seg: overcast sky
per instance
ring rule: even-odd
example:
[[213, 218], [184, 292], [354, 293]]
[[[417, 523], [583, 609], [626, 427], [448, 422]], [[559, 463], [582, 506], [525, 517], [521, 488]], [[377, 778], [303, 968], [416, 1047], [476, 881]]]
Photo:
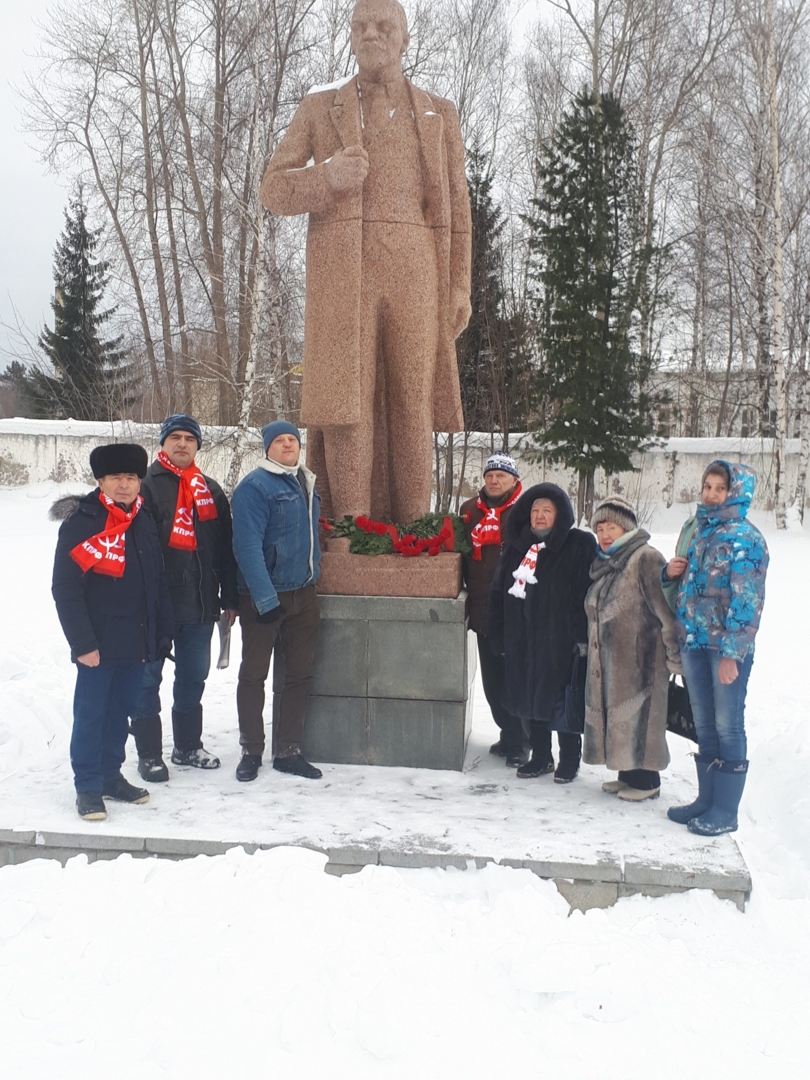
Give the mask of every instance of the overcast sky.
[[[34, 139], [22, 133], [21, 102], [14, 88], [23, 86], [26, 71], [36, 70], [37, 34], [36, 22], [45, 20], [47, 11], [55, 5], [55, 0], [0, 0], [0, 198], [0, 370], [6, 366], [8, 349], [15, 347], [5, 327], [16, 322], [15, 310], [34, 336], [50, 316], [49, 303], [53, 288], [52, 259], [54, 246], [63, 226], [63, 210], [69, 196], [69, 181], [50, 175], [38, 158]], [[517, 34], [544, 5], [543, 0], [523, 0], [514, 23]]]
[[[36, 20], [42, 20], [55, 0], [0, 0], [0, 170], [0, 323], [0, 349], [7, 350], [9, 345], [5, 324], [14, 323], [14, 308], [35, 334], [49, 315], [49, 302], [52, 291], [52, 255], [55, 242], [63, 226], [63, 209], [67, 199], [67, 189], [57, 178], [47, 174], [45, 166], [38, 161], [32, 138], [21, 133], [20, 102], [12, 87], [22, 84], [25, 71], [36, 62], [31, 59], [37, 48]], [[8, 359], [0, 352], [0, 368], [4, 367]]]

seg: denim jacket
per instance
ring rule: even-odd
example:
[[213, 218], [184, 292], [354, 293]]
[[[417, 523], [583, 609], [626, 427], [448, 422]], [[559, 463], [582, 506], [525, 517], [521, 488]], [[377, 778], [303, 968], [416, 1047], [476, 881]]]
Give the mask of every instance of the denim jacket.
[[759, 625], [764, 601], [765, 583], [769, 557], [766, 543], [758, 529], [745, 519], [755, 490], [756, 476], [748, 466], [724, 463], [732, 478], [727, 502], [717, 507], [701, 505], [697, 509], [695, 530], [689, 544], [687, 570], [679, 582], [676, 617], [682, 649], [717, 649], [722, 657], [741, 661], [754, 651], [754, 641]]
[[308, 500], [296, 477], [271, 461], [265, 461], [238, 484], [232, 497], [233, 547], [238, 567], [238, 587], [241, 594], [249, 593], [258, 612], [262, 614], [279, 606], [278, 593], [296, 590], [317, 581], [321, 556], [318, 538], [319, 498], [315, 490], [315, 475], [302, 466], [308, 490]]

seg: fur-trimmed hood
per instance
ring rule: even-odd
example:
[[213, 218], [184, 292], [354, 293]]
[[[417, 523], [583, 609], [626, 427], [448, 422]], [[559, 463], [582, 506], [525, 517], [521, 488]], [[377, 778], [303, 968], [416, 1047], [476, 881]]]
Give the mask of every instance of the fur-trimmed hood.
[[70, 494], [61, 497], [54, 502], [50, 508], [48, 514], [49, 520], [56, 522], [62, 522], [67, 520], [77, 513], [82, 503], [87, 500], [92, 496], [96, 496], [97, 489], [94, 490], [84, 495]]
[[537, 540], [530, 523], [532, 504], [539, 499], [547, 499], [553, 503], [557, 510], [557, 516], [553, 527], [545, 542], [550, 551], [559, 551], [574, 524], [574, 511], [568, 495], [557, 485], [550, 483], [540, 483], [527, 489], [511, 509], [507, 523], [507, 532], [506, 543], [523, 553]]

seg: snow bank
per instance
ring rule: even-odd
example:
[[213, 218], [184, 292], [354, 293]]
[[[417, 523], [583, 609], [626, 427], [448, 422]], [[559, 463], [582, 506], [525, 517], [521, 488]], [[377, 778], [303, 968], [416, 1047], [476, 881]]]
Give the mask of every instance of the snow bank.
[[42, 1078], [278, 1076], [286, 1078], [468, 1077], [562, 1075], [577, 1080], [690, 1076], [697, 1066], [703, 1075], [799, 1080], [808, 1064], [803, 1028], [807, 1013], [806, 901], [792, 910], [750, 917], [707, 894], [621, 902], [614, 910], [571, 915], [552, 885], [526, 872], [491, 866], [479, 871], [401, 871], [376, 867], [339, 879], [323, 873], [324, 855], [284, 848], [247, 856], [238, 848], [224, 856], [173, 863], [120, 858], [87, 866], [82, 855], [63, 869], [44, 860], [0, 871], [0, 959], [6, 991], [0, 1004], [4, 1073], [17, 1079]]

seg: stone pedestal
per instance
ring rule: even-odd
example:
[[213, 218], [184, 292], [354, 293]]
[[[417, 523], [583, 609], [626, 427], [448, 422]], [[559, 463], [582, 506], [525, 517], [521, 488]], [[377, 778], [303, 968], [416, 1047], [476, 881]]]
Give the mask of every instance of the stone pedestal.
[[454, 599], [458, 597], [462, 586], [461, 554], [456, 553], [443, 553], [437, 556], [424, 555], [414, 558], [392, 555], [366, 556], [349, 554], [349, 539], [328, 539], [324, 545], [317, 588], [320, 594], [350, 596], [383, 597], [412, 597]]
[[[476, 665], [475, 639], [467, 633], [466, 592], [455, 599], [320, 595], [321, 621], [314, 688], [308, 709], [303, 751], [309, 759], [318, 762], [461, 770], [472, 719], [472, 686]], [[280, 689], [280, 655], [274, 673], [274, 691]]]

